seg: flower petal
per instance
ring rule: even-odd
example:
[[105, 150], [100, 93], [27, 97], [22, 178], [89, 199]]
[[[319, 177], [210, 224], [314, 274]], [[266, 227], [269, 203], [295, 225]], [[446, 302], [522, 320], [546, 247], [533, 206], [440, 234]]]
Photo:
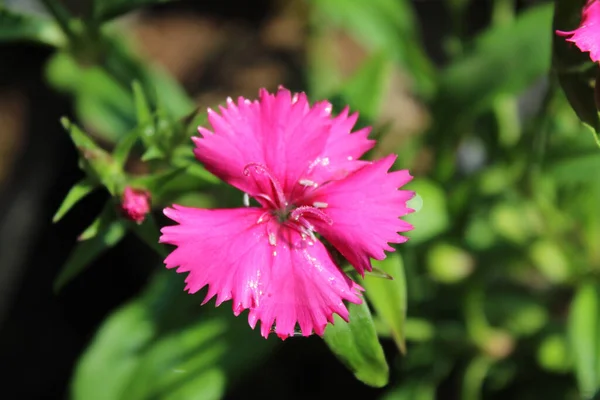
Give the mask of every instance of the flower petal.
[[[294, 335], [297, 322], [304, 336], [310, 335], [313, 331], [321, 335], [327, 323], [333, 321], [333, 312], [345, 319], [349, 316], [343, 300], [360, 304], [361, 300], [358, 293], [362, 288], [347, 277], [334, 262], [322, 243], [302, 237], [300, 233], [282, 225], [258, 208], [249, 208], [225, 210], [207, 210], [175, 206], [165, 209], [165, 214], [180, 224], [163, 228], [160, 241], [178, 246], [165, 260], [167, 268], [178, 267], [177, 273], [188, 272], [186, 290], [193, 294], [208, 284], [208, 292], [204, 303], [216, 295], [216, 306], [224, 301], [232, 299], [234, 312], [237, 316], [245, 309], [250, 309], [249, 322], [252, 327], [261, 320], [261, 334], [267, 337], [275, 323], [274, 331], [282, 338]], [[267, 222], [258, 223], [259, 219]]]
[[230, 98], [226, 107], [220, 107], [220, 113], [209, 110], [208, 119], [213, 129], [199, 128], [200, 137], [193, 138], [196, 145], [195, 155], [211, 172], [232, 185], [253, 196], [265, 194], [274, 199], [276, 195], [267, 176], [244, 175], [243, 170], [250, 164], [260, 164], [266, 167], [287, 195], [303, 188], [298, 181], [319, 183], [341, 178], [364, 165], [364, 161], [357, 160], [374, 145], [374, 141], [367, 139], [370, 129], [366, 128], [350, 134], [357, 119], [357, 113], [349, 116], [347, 108], [335, 118], [331, 117], [331, 104], [325, 100], [310, 106], [304, 93], [292, 95], [287, 89], [281, 88], [276, 94], [270, 94], [264, 89], [260, 91], [260, 100], [252, 102], [240, 97], [236, 105]]
[[570, 32], [560, 31], [555, 31], [558, 35], [567, 37], [566, 40], [573, 43], [583, 52], [589, 52], [591, 60], [595, 62], [600, 61], [600, 1], [594, 0], [589, 0], [583, 9], [582, 14], [582, 20], [578, 28]]
[[193, 138], [196, 145], [195, 155], [210, 171], [232, 185], [251, 195], [267, 192], [268, 187], [261, 182], [254, 182], [243, 174], [243, 169], [249, 164], [256, 163], [265, 165], [281, 183], [284, 190], [288, 190], [295, 182], [293, 177], [299, 176], [322, 151], [329, 135], [330, 119], [326, 109], [328, 103], [318, 103], [310, 108], [306, 96], [302, 93], [293, 98], [289, 90], [281, 88], [276, 94], [270, 94], [264, 89], [260, 91], [260, 100], [251, 102], [241, 97], [236, 104], [229, 99], [227, 107], [220, 107], [220, 115], [214, 111], [209, 110], [208, 118], [214, 132], [204, 128], [198, 128], [202, 138]]
[[323, 219], [311, 218], [316, 230], [340, 252], [357, 270], [361, 274], [372, 269], [370, 258], [381, 260], [385, 258], [384, 250], [395, 251], [388, 243], [402, 243], [408, 239], [398, 234], [412, 229], [412, 225], [398, 218], [413, 211], [405, 203], [414, 196], [414, 192], [397, 189], [413, 179], [406, 170], [387, 173], [395, 161], [396, 155], [392, 155], [367, 165], [349, 175], [345, 179], [331, 182], [314, 191], [310, 201], [314, 204], [318, 204], [334, 223], [328, 224]]

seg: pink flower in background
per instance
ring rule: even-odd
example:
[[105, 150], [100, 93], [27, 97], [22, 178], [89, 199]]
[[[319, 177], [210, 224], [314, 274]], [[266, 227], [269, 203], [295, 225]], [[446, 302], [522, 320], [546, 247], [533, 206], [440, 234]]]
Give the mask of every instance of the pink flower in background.
[[142, 223], [147, 215], [150, 211], [150, 196], [147, 191], [134, 189], [128, 186], [127, 186], [124, 191], [121, 204], [121, 210], [125, 217], [137, 223]]
[[583, 52], [590, 52], [590, 58], [595, 62], [600, 61], [600, 1], [596, 0], [588, 0], [588, 1], [582, 12], [582, 19], [578, 28], [572, 31], [567, 32], [563, 31], [555, 31], [558, 35], [566, 37], [566, 40], [573, 43]]
[[[186, 290], [193, 294], [208, 284], [208, 292], [203, 304], [216, 295], [216, 305], [231, 299], [235, 316], [248, 308], [251, 328], [261, 321], [261, 333], [266, 338], [272, 330], [281, 338], [294, 335], [297, 324], [305, 337], [314, 332], [321, 335], [335, 312], [348, 321], [348, 311], [343, 301], [360, 303], [362, 288], [345, 274], [316, 234], [321, 236], [337, 249], [361, 275], [372, 269], [370, 258], [383, 259], [386, 251], [394, 251], [388, 243], [402, 243], [407, 239], [397, 233], [412, 230], [412, 225], [398, 218], [412, 211], [405, 204], [415, 193], [397, 189], [412, 179], [407, 170], [388, 172], [395, 159], [393, 155], [372, 163], [358, 159], [375, 144], [367, 138], [370, 128], [365, 128], [351, 133], [358, 114], [349, 115], [347, 107], [338, 117], [331, 117], [331, 103], [319, 102], [311, 106], [303, 93], [293, 95], [282, 87], [275, 95], [261, 89], [259, 100], [250, 101], [240, 97], [237, 102], [230, 100], [217, 112], [209, 110], [208, 118], [213, 130], [199, 128], [200, 137], [194, 138], [196, 156], [210, 172], [244, 192], [246, 207], [233, 209], [195, 209], [176, 205], [163, 211], [179, 225], [163, 227], [160, 241], [178, 246], [165, 260], [167, 268], [178, 267], [177, 273], [188, 272]], [[257, 203], [250, 207], [250, 197]]]

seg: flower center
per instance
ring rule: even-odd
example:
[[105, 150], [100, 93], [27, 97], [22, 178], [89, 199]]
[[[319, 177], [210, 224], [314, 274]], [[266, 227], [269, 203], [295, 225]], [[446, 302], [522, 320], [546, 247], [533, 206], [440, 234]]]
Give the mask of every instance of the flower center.
[[[306, 236], [316, 239], [314, 235], [315, 229], [310, 220], [320, 220], [330, 225], [334, 222], [331, 219], [323, 210], [328, 204], [321, 202], [316, 202], [311, 205], [298, 205], [288, 200], [279, 181], [264, 164], [258, 163], [249, 163], [244, 168], [244, 175], [248, 176], [252, 173], [262, 175], [268, 179], [270, 187], [269, 193], [260, 193], [252, 194], [261, 204], [263, 207], [268, 209], [259, 219], [256, 223], [265, 223], [275, 219], [279, 226], [284, 226], [295, 230], [301, 233], [303, 237]], [[272, 231], [269, 224], [267, 224], [268, 235], [270, 244], [275, 246], [277, 243], [277, 234]], [[299, 184], [305, 186], [306, 184], [301, 180]], [[249, 205], [248, 201], [245, 199], [244, 204]]]

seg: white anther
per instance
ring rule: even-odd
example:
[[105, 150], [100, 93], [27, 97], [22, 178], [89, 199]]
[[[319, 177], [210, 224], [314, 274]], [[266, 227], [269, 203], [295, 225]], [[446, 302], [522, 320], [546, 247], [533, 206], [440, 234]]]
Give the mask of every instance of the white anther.
[[269, 232], [268, 237], [269, 242], [272, 246], [276, 246], [277, 242], [276, 241], [276, 236], [273, 232]]
[[318, 201], [313, 203], [313, 206], [317, 208], [327, 208], [328, 204], [329, 203], [322, 202], [318, 202]]
[[248, 194], [249, 193], [244, 193], [243, 198], [243, 203], [245, 207], [249, 207], [250, 205], [250, 198]]
[[317, 186], [316, 182], [312, 181], [308, 179], [301, 179], [300, 181], [299, 179], [299, 184], [308, 187], [315, 187]]

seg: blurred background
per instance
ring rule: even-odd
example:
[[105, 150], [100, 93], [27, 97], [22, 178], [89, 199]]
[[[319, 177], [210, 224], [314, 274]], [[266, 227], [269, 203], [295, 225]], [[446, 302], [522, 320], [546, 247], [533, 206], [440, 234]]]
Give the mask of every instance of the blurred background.
[[[592, 135], [571, 110], [551, 72], [553, 3], [533, 0], [328, 0], [66, 1], [3, 0], [0, 9], [0, 399], [238, 399], [257, 396], [263, 399], [295, 399], [352, 396], [368, 399], [590, 399], [600, 385], [600, 302], [596, 285], [600, 269], [599, 170], [600, 157]], [[107, 150], [137, 125], [131, 84], [134, 79], [155, 87], [163, 108], [177, 121], [222, 103], [227, 96], [256, 98], [259, 87], [274, 90], [280, 85], [308, 93], [311, 100], [329, 98], [339, 110], [345, 103], [360, 112], [359, 125], [373, 125], [378, 144], [370, 157], [399, 153], [396, 168], [408, 168], [416, 178], [410, 187], [420, 195], [423, 207], [409, 219], [416, 226], [409, 243], [399, 248], [406, 280], [407, 309], [401, 335], [407, 351], [401, 355], [395, 331], [374, 318], [389, 367], [389, 384], [377, 389], [358, 381], [318, 337], [263, 340], [225, 306], [215, 311], [212, 303], [200, 309], [201, 295], [181, 300], [182, 282], [174, 273], [163, 279], [161, 259], [133, 233], [105, 241], [78, 261], [83, 267], [58, 292], [53, 289], [56, 278], [78, 244], [78, 236], [102, 210], [110, 195], [103, 189], [88, 195], [55, 225], [51, 220], [71, 187], [85, 176], [78, 166], [78, 153], [58, 120], [68, 115]], [[217, 198], [200, 185], [198, 190], [165, 199], [215, 207]], [[182, 347], [187, 351], [181, 377], [156, 384], [173, 368], [168, 358]], [[147, 172], [147, 164], [133, 157], [125, 168], [134, 175]], [[179, 301], [191, 316], [165, 322]], [[163, 201], [154, 203], [159, 224]]]

